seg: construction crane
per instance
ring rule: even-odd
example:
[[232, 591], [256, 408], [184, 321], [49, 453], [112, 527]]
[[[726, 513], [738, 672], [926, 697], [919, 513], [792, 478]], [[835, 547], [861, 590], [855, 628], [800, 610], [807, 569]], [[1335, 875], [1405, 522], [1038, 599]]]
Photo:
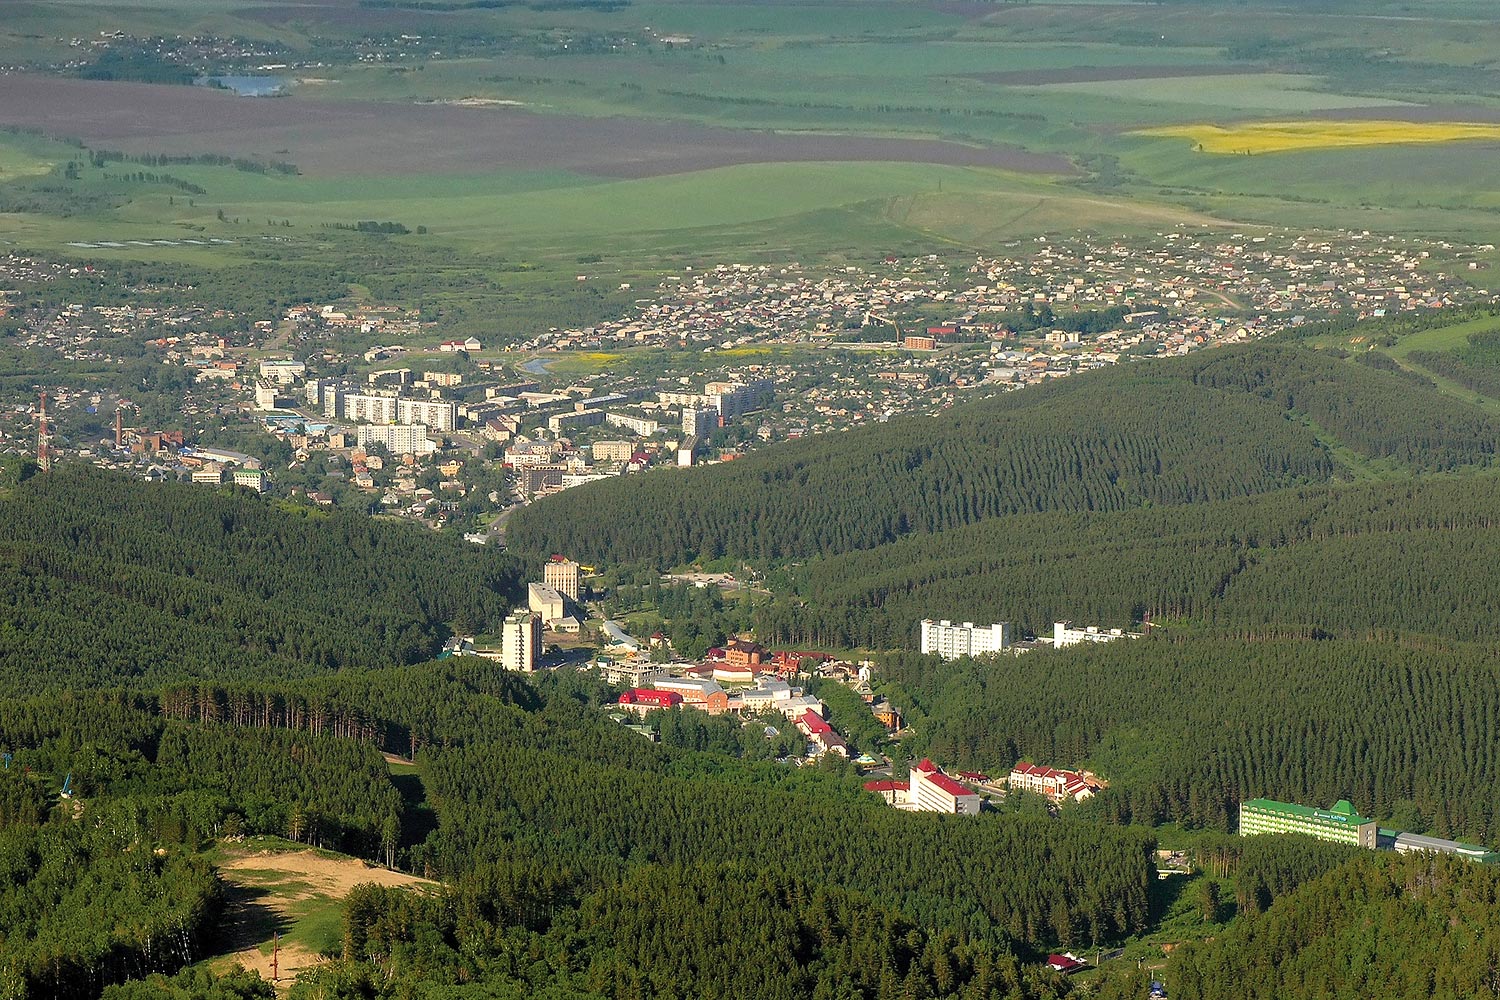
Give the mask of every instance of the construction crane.
[[13, 755], [9, 752], [4, 752], [0, 757], [3, 761], [4, 770], [8, 771], [13, 759]]
[[73, 794], [71, 788], [71, 773], [69, 772], [66, 777], [59, 796], [64, 799], [71, 799]]

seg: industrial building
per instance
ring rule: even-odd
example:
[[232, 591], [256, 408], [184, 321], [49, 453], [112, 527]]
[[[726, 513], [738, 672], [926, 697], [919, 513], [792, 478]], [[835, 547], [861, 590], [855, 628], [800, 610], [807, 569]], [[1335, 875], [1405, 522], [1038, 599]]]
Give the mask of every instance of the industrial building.
[[1412, 833], [1400, 832], [1394, 838], [1393, 849], [1399, 853], [1410, 853], [1423, 852], [1453, 855], [1482, 863], [1494, 863], [1500, 860], [1500, 856], [1481, 846]]
[[1340, 800], [1327, 810], [1261, 798], [1241, 802], [1239, 813], [1239, 832], [1241, 836], [1284, 833], [1299, 833], [1322, 840], [1375, 849], [1378, 845], [1378, 830], [1375, 821], [1359, 816], [1347, 800]]
[[948, 620], [937, 621], [923, 620], [920, 624], [920, 651], [924, 654], [934, 654], [949, 659], [1003, 651], [1013, 644], [1013, 632], [1010, 623], [1003, 622], [985, 626], [977, 626], [972, 622], [954, 623]]

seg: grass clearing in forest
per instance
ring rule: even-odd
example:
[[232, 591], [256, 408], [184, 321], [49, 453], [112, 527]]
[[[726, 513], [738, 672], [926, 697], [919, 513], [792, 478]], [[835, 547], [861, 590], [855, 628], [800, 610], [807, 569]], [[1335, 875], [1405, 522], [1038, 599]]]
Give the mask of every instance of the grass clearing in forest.
[[259, 840], [256, 848], [226, 846], [217, 860], [220, 876], [226, 884], [226, 912], [221, 928], [222, 952], [210, 961], [214, 968], [226, 969], [236, 963], [271, 979], [274, 935], [279, 935], [278, 974], [283, 989], [299, 971], [319, 963], [324, 952], [336, 950], [342, 941], [343, 901], [353, 887], [368, 882], [390, 887], [413, 887], [434, 885], [428, 880], [370, 865], [358, 859], [315, 850], [259, 850]]
[[1426, 144], [1481, 140], [1500, 140], [1500, 125], [1462, 122], [1364, 121], [1315, 120], [1311, 121], [1251, 122], [1227, 126], [1204, 123], [1168, 126], [1141, 130], [1131, 134], [1161, 137], [1187, 138], [1193, 142], [1195, 150], [1222, 155], [1250, 155], [1292, 151], [1390, 145]]

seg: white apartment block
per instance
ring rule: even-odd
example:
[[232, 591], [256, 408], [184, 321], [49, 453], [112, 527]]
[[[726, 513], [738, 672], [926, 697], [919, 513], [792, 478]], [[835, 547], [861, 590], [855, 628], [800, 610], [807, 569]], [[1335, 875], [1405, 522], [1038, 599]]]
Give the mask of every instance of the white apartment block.
[[266, 489], [266, 480], [265, 475], [261, 470], [243, 469], [234, 469], [231, 474], [231, 478], [234, 485], [254, 490], [258, 493], [264, 493]]
[[1075, 628], [1070, 620], [1054, 623], [1053, 646], [1059, 648], [1087, 642], [1103, 643], [1125, 638], [1132, 639], [1140, 638], [1140, 633], [1125, 632], [1121, 629], [1102, 629], [1096, 626], [1090, 626], [1083, 628]]
[[457, 404], [453, 402], [399, 399], [398, 404], [398, 423], [421, 423], [441, 432], [451, 431], [457, 428]]
[[972, 622], [954, 623], [948, 620], [935, 621], [923, 620], [920, 624], [920, 651], [924, 654], [935, 654], [947, 659], [955, 659], [964, 656], [974, 656], [1003, 651], [1013, 644], [1013, 631], [1010, 623], [1002, 622], [989, 625], [976, 625]]
[[597, 462], [602, 461], [629, 462], [635, 453], [636, 447], [634, 441], [613, 440], [595, 442], [590, 446], [593, 459]]
[[710, 408], [684, 407], [682, 417], [682, 431], [684, 435], [702, 438], [711, 434], [718, 425], [719, 414], [717, 410]]
[[457, 425], [457, 404], [453, 402], [416, 400], [384, 395], [364, 394], [349, 394], [343, 397], [343, 418], [357, 422], [383, 424], [423, 424], [440, 432], [453, 431]]
[[356, 443], [363, 448], [375, 444], [383, 445], [392, 455], [411, 454], [430, 454], [436, 450], [436, 445], [427, 437], [428, 427], [422, 424], [386, 424], [382, 425], [361, 425], [356, 428]]
[[927, 758], [912, 767], [910, 792], [908, 801], [910, 809], [965, 815], [978, 815], [981, 809], [981, 800], [979, 795], [942, 772]]
[[580, 564], [571, 560], [554, 557], [544, 565], [543, 581], [546, 586], [555, 590], [564, 596], [576, 602], [580, 599]]
[[259, 410], [271, 410], [276, 408], [278, 383], [270, 379], [260, 378], [256, 383], [254, 390], [255, 408]]
[[726, 420], [741, 414], [762, 408], [770, 402], [774, 393], [774, 382], [767, 377], [746, 382], [709, 382], [705, 390], [705, 399], [708, 406], [716, 410]]
[[502, 624], [502, 645], [501, 662], [505, 669], [528, 673], [536, 671], [541, 651], [543, 626], [541, 618], [529, 611], [517, 610], [507, 617]]
[[559, 621], [565, 616], [565, 606], [562, 594], [550, 586], [533, 582], [528, 585], [528, 604], [529, 610], [539, 616], [545, 625]]
[[659, 421], [620, 413], [610, 412], [605, 414], [604, 423], [625, 429], [641, 437], [649, 437], [657, 432], [660, 426]]

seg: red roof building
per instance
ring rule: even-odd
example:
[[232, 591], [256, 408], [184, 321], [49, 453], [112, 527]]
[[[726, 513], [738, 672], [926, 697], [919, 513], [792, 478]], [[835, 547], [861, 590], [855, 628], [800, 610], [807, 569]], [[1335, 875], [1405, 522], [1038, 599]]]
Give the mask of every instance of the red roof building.
[[1008, 785], [1011, 789], [1041, 794], [1057, 804], [1067, 800], [1079, 801], [1091, 797], [1102, 784], [1089, 775], [1037, 765], [1022, 761], [1016, 764], [1009, 775]]
[[832, 752], [847, 758], [849, 751], [847, 744], [833, 728], [812, 709], [808, 709], [797, 721], [797, 727], [825, 752]]
[[660, 708], [670, 708], [682, 705], [684, 700], [681, 694], [676, 692], [641, 688], [633, 688], [622, 693], [617, 705], [636, 711], [647, 711]]
[[1046, 964], [1051, 968], [1066, 975], [1070, 975], [1088, 967], [1086, 963], [1078, 960], [1069, 955], [1063, 954], [1049, 954]]
[[981, 808], [981, 799], [977, 793], [941, 771], [930, 759], [924, 758], [911, 771], [909, 801], [913, 809], [967, 815], [977, 815]]

